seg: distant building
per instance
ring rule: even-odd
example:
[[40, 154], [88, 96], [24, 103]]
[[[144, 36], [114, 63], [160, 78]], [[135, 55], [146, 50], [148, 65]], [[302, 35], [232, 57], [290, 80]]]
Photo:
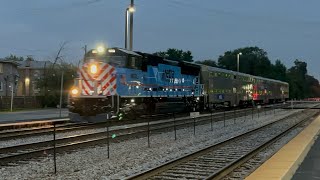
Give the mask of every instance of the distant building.
[[12, 90], [11, 88], [13, 87], [13, 93], [15, 97], [17, 90], [17, 83], [19, 79], [19, 75], [18, 73], [17, 66], [20, 64], [15, 61], [7, 60], [0, 59], [0, 96], [11, 96]]
[[44, 94], [42, 87], [38, 87], [37, 84], [39, 80], [43, 78], [45, 74], [45, 70], [51, 66], [53, 64], [49, 61], [42, 61], [28, 60], [24, 60], [26, 61], [21, 61], [19, 66], [18, 67], [19, 76], [20, 76], [18, 83], [18, 88], [17, 95], [20, 96], [39, 96]]

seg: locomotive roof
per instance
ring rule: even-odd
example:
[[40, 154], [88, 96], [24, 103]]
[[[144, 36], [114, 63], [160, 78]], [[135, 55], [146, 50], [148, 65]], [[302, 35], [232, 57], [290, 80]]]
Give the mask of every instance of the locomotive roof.
[[[228, 73], [250, 77], [251, 77], [263, 80], [280, 83], [287, 84], [288, 84], [287, 82], [283, 82], [283, 81], [266, 78], [260, 76], [256, 76], [239, 72], [234, 71], [230, 70], [223, 69], [221, 68], [215, 67], [199, 64], [192, 62], [180, 61], [176, 61], [163, 58], [164, 61], [167, 61], [173, 64], [177, 64], [177, 65], [181, 63], [186, 64], [188, 64], [195, 67], [201, 67], [212, 71], [216, 71]], [[136, 56], [140, 56], [140, 57], [144, 55], [153, 56], [157, 57], [162, 58], [162, 57], [152, 54], [148, 53], [144, 53], [137, 51], [132, 51], [120, 48], [109, 48], [112, 49], [116, 49], [126, 54], [128, 54]]]
[[141, 55], [133, 51], [130, 51], [125, 49], [119, 48], [112, 48], [114, 49], [118, 49], [120, 51], [124, 52], [124, 53], [136, 56], [141, 56]]

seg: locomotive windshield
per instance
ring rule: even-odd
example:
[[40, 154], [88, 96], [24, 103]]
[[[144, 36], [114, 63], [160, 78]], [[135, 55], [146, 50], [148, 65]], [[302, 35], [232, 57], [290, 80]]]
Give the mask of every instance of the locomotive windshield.
[[85, 58], [85, 62], [89, 62], [93, 61], [98, 62], [102, 62], [107, 63], [115, 67], [125, 67], [126, 65], [126, 56], [121, 55], [113, 53], [102, 53], [104, 54], [97, 53], [93, 51], [91, 51], [87, 53]]
[[140, 55], [133, 52], [128, 51], [120, 49], [116, 48], [118, 49], [106, 49], [106, 51], [102, 52], [97, 52], [96, 50], [92, 50], [87, 53], [85, 57], [85, 63], [94, 61], [97, 62], [102, 62], [107, 63], [115, 67], [124, 67], [136, 69], [140, 68], [141, 64], [141, 60]]

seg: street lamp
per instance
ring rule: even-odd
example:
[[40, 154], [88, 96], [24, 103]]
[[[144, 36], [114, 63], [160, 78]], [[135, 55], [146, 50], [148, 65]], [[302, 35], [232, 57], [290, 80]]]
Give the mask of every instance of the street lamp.
[[11, 83], [11, 86], [10, 85], [9, 88], [11, 87], [11, 106], [10, 105], [11, 109], [11, 113], [13, 110], [13, 94], [14, 86], [13, 88], [14, 84], [15, 83]]
[[29, 89], [30, 83], [30, 79], [31, 78], [27, 77], [25, 79], [25, 91], [26, 91], [25, 93], [28, 97], [29, 95]]
[[240, 53], [237, 54], [237, 72], [239, 72], [239, 63], [240, 55], [242, 55], [241, 51]]
[[133, 1], [132, 1], [130, 6], [126, 9], [125, 14], [125, 49], [129, 48], [128, 47], [128, 36], [129, 20], [129, 16], [130, 18], [130, 46], [130, 50], [132, 50], [133, 39], [132, 35], [133, 37], [133, 14], [135, 11], [134, 4], [133, 6]]

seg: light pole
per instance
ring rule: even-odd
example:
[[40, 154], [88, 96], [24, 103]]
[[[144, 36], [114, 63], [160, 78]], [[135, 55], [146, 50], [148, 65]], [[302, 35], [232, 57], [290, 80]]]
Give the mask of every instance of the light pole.
[[239, 72], [239, 63], [240, 55], [242, 55], [241, 51], [240, 53], [237, 54], [237, 72]]
[[125, 12], [125, 49], [129, 48], [127, 47], [128, 45], [128, 20], [129, 12], [129, 8], [127, 8]]
[[64, 75], [64, 71], [62, 71], [61, 76], [61, 83], [60, 96], [60, 100], [59, 109], [60, 107], [59, 117], [61, 118], [62, 103], [63, 88], [63, 83]]
[[8, 87], [11, 87], [11, 113], [13, 110], [13, 92], [14, 86], [13, 88], [14, 84], [15, 83], [11, 83], [11, 86]]
[[133, 13], [135, 9], [134, 8], [134, 0], [131, 0], [131, 4], [129, 9], [131, 9], [130, 18], [130, 45], [129, 50], [132, 50], [133, 48]]
[[130, 16], [130, 33], [129, 35], [130, 37], [129, 50], [132, 50], [133, 42], [133, 14], [135, 11], [134, 4], [133, 0], [131, 0], [131, 5], [126, 9], [125, 14], [125, 49], [129, 48], [128, 47], [128, 40], [129, 18]]

